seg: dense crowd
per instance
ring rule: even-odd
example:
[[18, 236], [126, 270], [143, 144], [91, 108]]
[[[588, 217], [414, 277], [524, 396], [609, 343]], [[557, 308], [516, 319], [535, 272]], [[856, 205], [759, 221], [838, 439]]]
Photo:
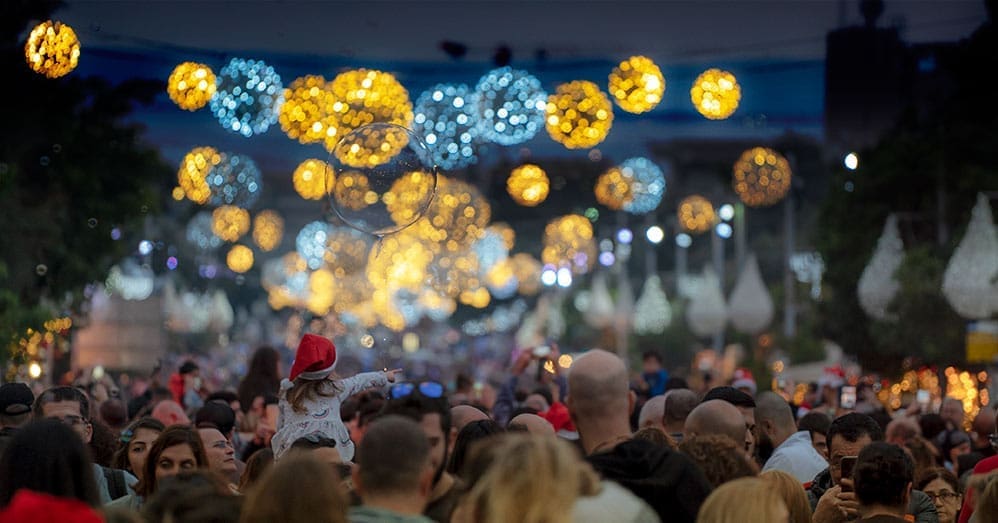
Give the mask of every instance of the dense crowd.
[[335, 346], [328, 339], [304, 335], [286, 376], [276, 350], [264, 346], [255, 352], [248, 372], [234, 390], [205, 390], [197, 363], [185, 362], [162, 384], [153, 379], [143, 391], [121, 386], [109, 378], [34, 391], [20, 382], [0, 386], [0, 521], [77, 522], [579, 522], [830, 523], [846, 522], [998, 523], [998, 461], [995, 411], [986, 407], [972, 420], [965, 420], [961, 402], [945, 398], [937, 410], [920, 401], [891, 413], [864, 398], [845, 409], [836, 401], [841, 382], [814, 383], [805, 401], [796, 404], [774, 391], [757, 391], [753, 381], [741, 378], [719, 386], [692, 389], [682, 378], [669, 378], [656, 354], [645, 354], [642, 371], [632, 375], [619, 356], [596, 348], [575, 358], [568, 370], [559, 369], [557, 348], [519, 351], [495, 394], [485, 394], [462, 379], [453, 389], [433, 380], [409, 379], [401, 368], [338, 377]]

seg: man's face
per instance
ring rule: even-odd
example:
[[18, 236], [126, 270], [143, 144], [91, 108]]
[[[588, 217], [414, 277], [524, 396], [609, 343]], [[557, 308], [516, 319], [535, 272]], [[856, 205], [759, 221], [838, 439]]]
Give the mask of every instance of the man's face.
[[234, 448], [221, 432], [216, 429], [208, 428], [197, 429], [206, 452], [210, 469], [226, 475], [236, 472], [236, 468], [234, 452]]
[[842, 457], [849, 456], [858, 456], [861, 449], [873, 442], [869, 435], [862, 435], [854, 442], [850, 442], [840, 435], [835, 435], [831, 440], [829, 468], [834, 484], [838, 485], [841, 479], [840, 461]]
[[431, 413], [423, 415], [420, 424], [429, 442], [430, 448], [430, 460], [434, 471], [438, 474], [445, 464], [446, 450], [448, 443], [447, 435], [441, 430], [441, 423], [440, 414], [436, 413]]
[[643, 373], [654, 373], [658, 371], [661, 367], [657, 360], [653, 358], [646, 358], [643, 362]]
[[811, 438], [812, 444], [816, 451], [827, 461], [828, 459], [828, 453], [827, 438], [825, 434], [815, 432], [811, 434]]
[[42, 417], [49, 419], [56, 419], [70, 426], [82, 438], [85, 443], [89, 444], [91, 440], [93, 430], [92, 426], [81, 411], [81, 406], [79, 402], [70, 400], [65, 401], [51, 402], [42, 405]]
[[742, 414], [745, 421], [746, 428], [745, 443], [745, 447], [746, 451], [750, 456], [754, 456], [755, 452], [756, 434], [756, 424], [754, 414], [754, 408], [737, 407]]

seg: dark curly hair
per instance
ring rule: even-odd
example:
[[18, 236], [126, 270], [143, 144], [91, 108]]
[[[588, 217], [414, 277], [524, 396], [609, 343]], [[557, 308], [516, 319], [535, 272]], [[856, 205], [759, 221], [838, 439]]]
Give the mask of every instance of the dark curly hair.
[[904, 506], [907, 487], [914, 481], [914, 465], [908, 454], [900, 447], [884, 442], [875, 442], [861, 449], [853, 473], [856, 496], [863, 505], [881, 505], [891, 507]]
[[711, 484], [715, 488], [726, 482], [743, 477], [753, 477], [759, 474], [759, 467], [747, 457], [741, 443], [737, 443], [727, 436], [719, 435], [700, 435], [685, 439], [680, 443], [678, 448], [700, 467]]

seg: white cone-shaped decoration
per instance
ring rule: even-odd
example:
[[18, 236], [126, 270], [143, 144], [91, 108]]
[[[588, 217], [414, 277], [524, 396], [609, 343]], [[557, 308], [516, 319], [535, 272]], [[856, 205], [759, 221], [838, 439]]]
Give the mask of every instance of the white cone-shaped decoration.
[[633, 325], [635, 306], [635, 300], [630, 281], [626, 274], [621, 276], [619, 281], [617, 297], [614, 314], [615, 328], [622, 331], [630, 331]]
[[874, 253], [868, 264], [864, 269], [857, 286], [857, 295], [861, 307], [868, 316], [875, 319], [885, 321], [893, 321], [897, 318], [887, 310], [896, 295], [900, 287], [895, 275], [904, 258], [903, 244], [898, 229], [896, 216], [892, 214], [888, 217]]
[[661, 334], [671, 324], [672, 318], [671, 306], [658, 276], [654, 275], [648, 277], [644, 283], [642, 293], [635, 306], [634, 319], [634, 332], [640, 335]]
[[209, 323], [209, 327], [212, 332], [220, 333], [225, 332], [232, 327], [234, 320], [234, 311], [225, 293], [221, 290], [217, 290], [212, 297], [211, 306], [209, 315], [210, 319]]
[[564, 303], [564, 297], [560, 293], [552, 299], [547, 316], [546, 332], [548, 339], [560, 339], [565, 333], [567, 325], [562, 310]]
[[686, 316], [687, 322], [693, 333], [700, 337], [706, 337], [722, 331], [727, 321], [727, 308], [719, 280], [710, 267], [704, 270], [702, 282], [700, 286], [691, 298]]
[[604, 272], [598, 272], [593, 275], [590, 297], [589, 306], [584, 316], [587, 323], [592, 327], [598, 329], [609, 327], [615, 321], [615, 313], [614, 304], [608, 288]]
[[767, 328], [772, 321], [774, 313], [774, 306], [771, 296], [762, 279], [757, 260], [753, 253], [748, 259], [744, 265], [729, 300], [728, 311], [733, 327], [740, 332], [746, 334], [758, 334]]
[[948, 301], [957, 313], [968, 319], [987, 319], [998, 311], [998, 242], [998, 238], [988, 200], [983, 194], [979, 194], [966, 232], [950, 259], [943, 277], [942, 291]]

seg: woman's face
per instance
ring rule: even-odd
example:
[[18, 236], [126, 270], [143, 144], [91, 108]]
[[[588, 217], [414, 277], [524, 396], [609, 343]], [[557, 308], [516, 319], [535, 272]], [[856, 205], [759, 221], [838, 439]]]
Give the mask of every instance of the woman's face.
[[141, 480], [145, 464], [151, 445], [158, 436], [159, 432], [155, 430], [146, 428], [140, 428], [135, 430], [132, 438], [128, 444], [128, 458], [130, 470], [137, 478]]
[[942, 479], [935, 479], [926, 485], [923, 492], [933, 500], [938, 514], [939, 523], [952, 523], [956, 521], [956, 515], [962, 503], [962, 496], [957, 493], [948, 482]]
[[155, 466], [155, 472], [157, 483], [164, 478], [175, 475], [183, 471], [192, 470], [196, 469], [198, 465], [192, 449], [188, 444], [184, 444], [174, 445], [163, 450]]

